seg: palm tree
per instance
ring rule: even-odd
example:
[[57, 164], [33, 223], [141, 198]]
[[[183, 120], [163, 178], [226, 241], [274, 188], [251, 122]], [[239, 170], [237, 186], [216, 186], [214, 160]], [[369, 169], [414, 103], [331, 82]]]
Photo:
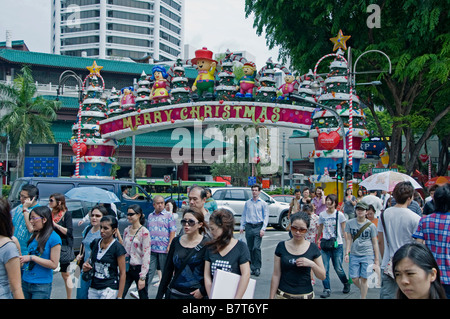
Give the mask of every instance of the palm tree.
[[18, 166], [22, 163], [26, 143], [55, 143], [55, 139], [51, 127], [51, 123], [58, 117], [56, 112], [61, 106], [61, 102], [48, 100], [37, 94], [37, 89], [32, 76], [31, 69], [27, 66], [23, 66], [21, 70], [21, 74], [16, 77], [12, 85], [0, 83], [0, 133], [9, 135], [11, 143], [11, 151], [18, 153]]

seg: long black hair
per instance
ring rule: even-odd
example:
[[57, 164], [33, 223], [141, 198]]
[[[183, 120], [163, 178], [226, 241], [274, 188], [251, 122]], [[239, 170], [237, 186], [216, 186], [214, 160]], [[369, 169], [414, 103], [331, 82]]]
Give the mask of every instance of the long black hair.
[[[52, 215], [51, 210], [46, 206], [39, 206], [32, 209], [30, 213], [30, 219], [33, 212], [37, 215], [42, 218], [43, 228], [38, 231], [34, 231], [32, 235], [26, 244], [28, 245], [39, 235], [37, 239], [38, 245], [38, 249], [40, 253], [43, 253], [46, 244], [50, 236], [54, 230]], [[46, 220], [44, 223], [44, 218]]]
[[[422, 269], [428, 274], [431, 273], [432, 269], [436, 269], [436, 279], [431, 283], [430, 288], [430, 294], [429, 299], [447, 299], [446, 296], [445, 291], [441, 283], [440, 276], [440, 271], [437, 263], [431, 251], [426, 245], [414, 242], [414, 243], [405, 244], [397, 250], [392, 259], [393, 267], [394, 274], [395, 274], [398, 263], [405, 258], [409, 258], [413, 263]], [[397, 294], [397, 299], [408, 299], [406, 295], [399, 288]]]

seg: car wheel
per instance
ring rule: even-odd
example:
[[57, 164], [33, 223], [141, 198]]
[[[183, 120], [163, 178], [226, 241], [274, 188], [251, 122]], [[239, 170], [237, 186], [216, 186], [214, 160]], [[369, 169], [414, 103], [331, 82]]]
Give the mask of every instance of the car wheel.
[[284, 231], [287, 231], [289, 224], [288, 211], [283, 211], [285, 212], [282, 212], [280, 217], [279, 224], [277, 228]]

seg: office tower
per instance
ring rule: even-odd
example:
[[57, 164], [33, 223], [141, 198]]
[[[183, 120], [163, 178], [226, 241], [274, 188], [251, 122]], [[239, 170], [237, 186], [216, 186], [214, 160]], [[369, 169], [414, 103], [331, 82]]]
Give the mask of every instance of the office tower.
[[184, 0], [52, 0], [52, 27], [51, 52], [55, 54], [124, 60], [130, 59], [141, 62], [150, 59], [157, 61], [173, 61], [183, 53]]

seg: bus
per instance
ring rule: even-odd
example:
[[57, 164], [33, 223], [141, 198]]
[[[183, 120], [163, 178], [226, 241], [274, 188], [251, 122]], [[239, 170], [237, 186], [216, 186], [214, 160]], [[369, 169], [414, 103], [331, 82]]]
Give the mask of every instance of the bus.
[[199, 186], [207, 188], [216, 187], [227, 187], [227, 182], [207, 181], [195, 181], [173, 180], [170, 182], [166, 182], [162, 179], [136, 179], [136, 183], [143, 187], [149, 194], [169, 194], [173, 193], [178, 194], [187, 194], [190, 187], [195, 186]]

